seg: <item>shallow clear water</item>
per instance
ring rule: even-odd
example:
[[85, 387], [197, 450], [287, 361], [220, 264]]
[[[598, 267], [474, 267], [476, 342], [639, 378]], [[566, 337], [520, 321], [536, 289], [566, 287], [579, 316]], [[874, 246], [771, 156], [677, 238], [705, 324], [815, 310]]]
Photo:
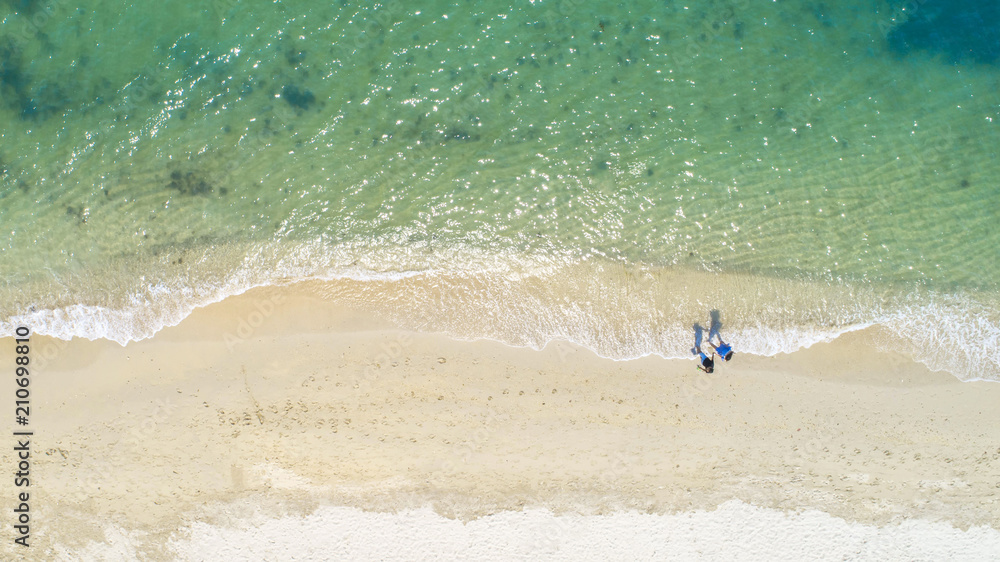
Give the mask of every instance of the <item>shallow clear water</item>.
[[880, 325], [887, 343], [963, 378], [1000, 379], [1000, 301], [997, 215], [1000, 85], [995, 7], [984, 2], [698, 2], [532, 2], [246, 3], [55, 2], [2, 3], [0, 30], [0, 227], [9, 234], [0, 249], [0, 314], [7, 324], [28, 320], [39, 332], [130, 341], [180, 321], [192, 308], [256, 286], [318, 277], [330, 281], [322, 296], [370, 308], [408, 327], [538, 346], [553, 338], [574, 340], [612, 357], [690, 355], [692, 325], [720, 309], [725, 331], [743, 352], [785, 353], [847, 330]]

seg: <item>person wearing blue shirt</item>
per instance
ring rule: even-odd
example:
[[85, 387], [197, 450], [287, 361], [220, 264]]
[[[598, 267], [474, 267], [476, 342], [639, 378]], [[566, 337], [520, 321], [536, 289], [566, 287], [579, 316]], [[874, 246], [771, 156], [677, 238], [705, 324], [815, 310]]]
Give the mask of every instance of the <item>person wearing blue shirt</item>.
[[709, 345], [711, 345], [715, 352], [726, 361], [730, 361], [734, 353], [730, 345], [722, 340], [721, 335], [718, 335], [720, 344], [718, 347], [709, 340]]

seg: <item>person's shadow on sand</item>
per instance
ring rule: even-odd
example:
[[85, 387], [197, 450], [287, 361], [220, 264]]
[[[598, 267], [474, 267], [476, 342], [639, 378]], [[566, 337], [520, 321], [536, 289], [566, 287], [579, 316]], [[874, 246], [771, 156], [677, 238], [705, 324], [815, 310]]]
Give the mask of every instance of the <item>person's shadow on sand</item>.
[[720, 331], [722, 326], [721, 317], [719, 310], [710, 310], [710, 316], [711, 320], [708, 337], [710, 343], [714, 337], [718, 337], [721, 342], [721, 336]]
[[703, 338], [704, 328], [697, 323], [696, 322], [693, 326], [695, 338], [695, 347], [691, 348], [692, 355], [698, 355], [698, 350], [701, 346]]

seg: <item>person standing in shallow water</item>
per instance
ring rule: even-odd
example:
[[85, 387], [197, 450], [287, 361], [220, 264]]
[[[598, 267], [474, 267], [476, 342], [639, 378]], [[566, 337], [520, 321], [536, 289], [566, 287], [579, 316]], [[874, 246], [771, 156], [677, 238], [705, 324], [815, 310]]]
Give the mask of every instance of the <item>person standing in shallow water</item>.
[[720, 346], [717, 346], [709, 340], [709, 345], [714, 349], [716, 353], [726, 361], [730, 361], [734, 354], [731, 345], [723, 341], [719, 335]]
[[[716, 355], [714, 350], [711, 357], [709, 357], [702, 351], [700, 345], [696, 349], [700, 357], [701, 361], [701, 365], [696, 368], [703, 371], [707, 373], [713, 373], [714, 369], [714, 359]], [[715, 347], [713, 344], [713, 348]]]

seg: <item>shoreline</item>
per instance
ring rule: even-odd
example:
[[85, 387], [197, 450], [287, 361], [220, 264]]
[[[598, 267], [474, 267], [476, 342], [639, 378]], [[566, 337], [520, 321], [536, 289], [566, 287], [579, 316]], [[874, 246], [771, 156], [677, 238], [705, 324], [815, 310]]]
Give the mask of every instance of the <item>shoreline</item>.
[[[383, 279], [350, 276], [333, 278], [292, 277], [243, 288], [228, 285], [211, 290], [175, 286], [178, 298], [165, 297], [163, 287], [130, 296], [128, 306], [78, 305], [11, 316], [3, 324], [9, 331], [22, 324], [61, 339], [111, 340], [122, 346], [146, 341], [181, 323], [201, 309], [222, 306], [228, 301], [264, 294], [335, 302], [356, 317], [392, 329], [444, 335], [461, 342], [492, 341], [537, 352], [549, 345], [572, 345], [591, 351], [599, 358], [624, 362], [654, 356], [668, 360], [691, 358], [692, 322], [706, 315], [709, 301], [724, 312], [726, 338], [739, 342], [737, 353], [769, 357], [784, 356], [847, 336], [865, 338], [879, 350], [897, 350], [936, 371], [946, 371], [964, 382], [1000, 382], [1000, 347], [991, 345], [998, 338], [995, 296], [977, 293], [938, 294], [933, 292], [888, 297], [869, 287], [774, 278], [766, 276], [710, 273], [669, 268], [654, 270], [610, 264], [585, 264], [514, 273], [513, 282], [495, 270], [481, 277], [431, 271]], [[271, 312], [261, 309], [255, 323], [220, 327], [225, 333], [252, 332]], [[981, 334], [976, 340], [962, 334]]]
[[[695, 362], [648, 357], [627, 361], [605, 360], [578, 346], [558, 341], [539, 351], [488, 341], [456, 341], [441, 335], [399, 331], [361, 311], [338, 307], [291, 289], [261, 288], [202, 309], [150, 339], [122, 347], [112, 342], [76, 340], [62, 345], [40, 335], [32, 338], [36, 349], [61, 348], [32, 376], [33, 428], [38, 443], [32, 467], [38, 481], [32, 507], [38, 514], [37, 546], [47, 553], [107, 541], [105, 523], [133, 534], [141, 551], [153, 558], [169, 558], [169, 537], [194, 521], [236, 526], [242, 515], [267, 519], [311, 513], [325, 504], [388, 513], [431, 507], [438, 515], [467, 522], [499, 513], [540, 507], [559, 515], [608, 515], [626, 512], [667, 515], [714, 509], [732, 500], [784, 512], [816, 510], [852, 523], [885, 526], [916, 519], [949, 524], [964, 530], [980, 525], [999, 530], [1000, 422], [991, 415], [1000, 399], [1000, 385], [962, 381], [897, 354], [880, 352], [865, 343], [872, 334], [857, 332], [786, 355], [763, 357], [740, 355], [710, 376], [695, 370]], [[0, 363], [13, 364], [10, 346], [2, 346]], [[0, 499], [2, 509], [11, 509], [12, 492]], [[238, 333], [240, 323], [256, 324], [249, 333]], [[0, 462], [13, 467], [9, 447]]]

